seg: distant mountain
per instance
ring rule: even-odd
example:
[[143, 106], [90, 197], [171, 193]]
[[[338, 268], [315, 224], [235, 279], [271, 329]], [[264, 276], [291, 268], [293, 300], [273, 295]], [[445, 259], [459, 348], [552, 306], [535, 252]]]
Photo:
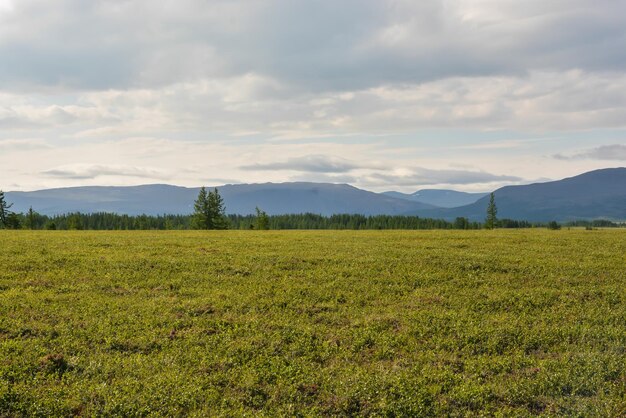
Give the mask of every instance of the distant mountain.
[[[363, 190], [344, 184], [334, 184], [298, 182], [294, 183], [273, 183], [228, 185], [217, 187], [225, 202], [227, 213], [244, 214], [254, 213], [257, 206], [271, 214], [303, 213], [308, 212], [325, 215], [344, 213], [355, 213], [367, 215], [383, 214], [396, 215], [418, 210], [433, 208], [433, 206], [417, 202], [413, 202]], [[99, 212], [112, 212], [131, 215], [144, 214], [152, 215], [163, 214], [190, 214], [193, 210], [193, 202], [198, 194], [199, 188], [189, 188], [167, 185], [145, 185], [128, 187], [81, 187], [52, 189], [30, 192], [6, 192], [7, 201], [14, 203], [12, 210], [18, 212], [26, 212], [30, 206], [39, 213], [51, 215], [79, 211], [84, 213]]]
[[468, 205], [474, 203], [484, 196], [488, 195], [488, 193], [468, 193], [451, 190], [435, 189], [424, 189], [411, 194], [407, 194], [393, 191], [382, 193], [388, 196], [431, 205], [444, 208], [451, 208]]
[[[533, 221], [568, 221], [582, 219], [597, 219], [626, 220], [626, 168], [614, 168], [594, 171], [557, 181], [518, 186], [507, 186], [495, 191], [495, 195], [499, 218], [506, 218]], [[472, 204], [457, 208], [445, 209], [418, 210], [409, 212], [420, 216], [450, 219], [463, 216], [476, 221], [484, 220], [489, 199], [488, 195]]]
[[[252, 214], [257, 206], [271, 214], [303, 213], [308, 212], [326, 215], [342, 213], [373, 215], [379, 214], [398, 215], [415, 215], [434, 218], [452, 219], [463, 216], [476, 221], [484, 220], [489, 197], [485, 196], [470, 204], [458, 207], [435, 207], [455, 204], [461, 199], [476, 199], [475, 194], [437, 190], [424, 190], [402, 197], [395, 193], [380, 194], [362, 190], [346, 184], [334, 184], [297, 182], [293, 183], [275, 183], [228, 185], [217, 187], [224, 199], [228, 213]], [[626, 167], [594, 171], [563, 180], [529, 185], [503, 187], [495, 192], [499, 218], [505, 218], [534, 221], [566, 221], [580, 219], [597, 219], [626, 220]], [[145, 185], [129, 187], [81, 187], [53, 189], [30, 192], [6, 192], [7, 201], [14, 204], [12, 210], [25, 213], [31, 205], [39, 213], [51, 215], [77, 211], [86, 213], [103, 211], [134, 215], [141, 214], [190, 214], [193, 210], [193, 203], [200, 189], [163, 185]]]
[[193, 202], [199, 190], [175, 186], [155, 184], [129, 187], [110, 187], [94, 186], [51, 189], [29, 192], [6, 192], [6, 200], [14, 204], [11, 210], [18, 212], [26, 212], [31, 205], [34, 210], [42, 214], [51, 215], [73, 212], [91, 213], [96, 212], [112, 212], [131, 215], [146, 214], [156, 215], [165, 213], [182, 214], [193, 212]]

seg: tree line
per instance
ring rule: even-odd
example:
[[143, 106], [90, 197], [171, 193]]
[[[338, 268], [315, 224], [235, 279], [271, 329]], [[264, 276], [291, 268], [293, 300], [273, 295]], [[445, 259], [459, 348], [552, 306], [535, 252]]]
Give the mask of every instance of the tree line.
[[[31, 208], [27, 213], [14, 213], [10, 211], [12, 205], [6, 201], [4, 194], [0, 190], [0, 228], [11, 229], [84, 230], [189, 230], [212, 229], [262, 230], [267, 229], [281, 230], [297, 229], [340, 230], [378, 230], [389, 229], [422, 230], [446, 229], [467, 230], [505, 228], [522, 228], [547, 227], [557, 230], [561, 225], [555, 222], [547, 223], [534, 223], [523, 221], [497, 218], [497, 209], [494, 196], [491, 197], [484, 223], [471, 221], [463, 216], [450, 221], [412, 216], [341, 214], [326, 216], [310, 213], [275, 215], [269, 215], [257, 207], [255, 214], [245, 215], [226, 214], [225, 204], [217, 189], [208, 191], [203, 187], [194, 203], [194, 213], [189, 215], [129, 215], [103, 212], [97, 213], [72, 213], [50, 216], [40, 214]], [[576, 221], [563, 226], [602, 227], [618, 227], [622, 225], [606, 220]]]
[[[342, 214], [327, 216], [310, 213], [302, 214], [270, 215], [265, 214], [260, 217], [256, 214], [246, 215], [224, 215], [225, 226], [229, 229], [244, 230], [271, 229], [275, 230], [286, 229], [376, 230], [389, 229], [424, 230], [444, 229], [469, 230], [484, 229], [484, 223], [470, 221], [466, 218], [459, 218], [454, 221], [447, 221], [439, 219], [421, 218], [414, 216], [391, 216], [385, 215], [367, 216], [355, 214]], [[34, 211], [32, 215], [19, 213], [14, 215], [15, 222], [3, 227], [11, 229], [62, 230], [189, 230], [200, 229], [193, 215], [123, 215], [112, 213], [71, 213], [52, 216], [42, 215]], [[542, 223], [532, 223], [524, 221], [500, 219], [497, 228], [528, 228], [549, 226]], [[578, 221], [564, 226], [597, 227], [617, 227], [621, 225], [608, 221]]]
[[[356, 214], [341, 214], [326, 216], [311, 213], [276, 215], [268, 215], [261, 211], [261, 216], [255, 214], [245, 215], [225, 214], [219, 229], [254, 230], [273, 229], [271, 230], [290, 229], [378, 230], [387, 229], [428, 230], [439, 229], [483, 229], [483, 224], [479, 222], [471, 222], [463, 217], [451, 222], [440, 219], [421, 218], [416, 216], [395, 216], [383, 215], [367, 216]], [[66, 230], [202, 230], [195, 215], [122, 215], [114, 213], [72, 213], [50, 216], [34, 213], [30, 216], [22, 213], [14, 214], [14, 222], [2, 226], [8, 229]], [[537, 225], [522, 221], [500, 220], [501, 228], [529, 228]]]

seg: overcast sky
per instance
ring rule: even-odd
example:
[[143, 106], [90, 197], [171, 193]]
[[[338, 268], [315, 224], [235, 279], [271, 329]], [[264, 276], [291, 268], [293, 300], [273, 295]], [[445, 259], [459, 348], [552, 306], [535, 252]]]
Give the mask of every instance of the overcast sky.
[[626, 0], [615, 0], [177, 0], [0, 0], [0, 190], [29, 190], [61, 186], [163, 183], [192, 186], [248, 182], [312, 181], [349, 183], [366, 189], [411, 191], [435, 187], [485, 191], [504, 185], [563, 178], [593, 169], [626, 165]]

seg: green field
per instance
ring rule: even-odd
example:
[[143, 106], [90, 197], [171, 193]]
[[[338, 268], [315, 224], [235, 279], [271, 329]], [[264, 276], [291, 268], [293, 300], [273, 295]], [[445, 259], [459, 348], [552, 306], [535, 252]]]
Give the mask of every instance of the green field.
[[582, 231], [517, 230], [513, 231], [355, 231], [60, 232], [0, 231], [0, 416], [216, 416], [316, 416], [320, 415], [429, 416], [626, 416], [626, 230]]

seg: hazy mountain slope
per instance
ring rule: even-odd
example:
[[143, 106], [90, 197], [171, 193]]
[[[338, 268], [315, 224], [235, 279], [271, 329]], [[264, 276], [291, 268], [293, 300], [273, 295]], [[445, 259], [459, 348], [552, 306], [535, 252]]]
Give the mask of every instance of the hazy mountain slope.
[[[483, 221], [488, 201], [488, 195], [469, 205], [452, 208], [439, 208], [412, 200], [366, 191], [347, 185], [316, 183], [257, 184], [226, 185], [219, 188], [225, 201], [228, 213], [250, 214], [258, 206], [270, 214], [300, 213], [307, 212], [329, 215], [338, 213], [385, 214], [393, 215], [407, 214], [438, 218], [453, 219], [460, 216]], [[507, 186], [496, 191], [496, 202], [499, 210], [498, 217], [536, 221], [591, 219], [603, 218], [626, 221], [626, 168], [614, 168], [595, 171], [558, 181], [520, 186]], [[44, 190], [33, 192], [6, 192], [7, 201], [14, 203], [13, 211], [24, 212], [31, 206], [38, 212], [46, 214], [57, 214], [75, 211], [88, 212], [104, 211], [124, 214], [190, 214], [199, 189], [164, 185], [146, 185], [130, 187], [82, 187]], [[447, 204], [440, 199], [438, 204]]]
[[469, 193], [452, 190], [438, 189], [424, 189], [411, 194], [407, 194], [393, 191], [382, 193], [389, 196], [427, 204], [444, 208], [450, 208], [468, 205], [474, 203], [483, 197], [487, 195], [487, 193]]
[[[307, 212], [329, 215], [338, 213], [383, 214], [393, 215], [421, 209], [433, 208], [432, 206], [391, 197], [363, 190], [347, 185], [303, 183], [279, 183], [227, 185], [218, 188], [224, 199], [228, 213], [253, 214], [257, 205], [270, 214], [300, 213]], [[24, 212], [31, 206], [37, 211], [44, 214], [56, 214], [77, 211], [89, 213], [103, 211], [124, 214], [187, 214], [192, 212], [194, 200], [197, 196], [199, 189], [164, 185], [146, 185], [129, 187], [84, 187], [53, 189], [31, 192], [10, 192], [6, 194], [8, 201], [14, 203], [13, 211]]]
[[[626, 168], [616, 168], [598, 170], [557, 181], [519, 186], [509, 186], [498, 189], [495, 193], [498, 210], [498, 217], [534, 221], [548, 221], [553, 220], [564, 221], [580, 219], [600, 219], [626, 220]], [[472, 220], [484, 220], [489, 199], [488, 195], [471, 205], [449, 209], [421, 210], [410, 212], [421, 216], [451, 219], [460, 216], [468, 217]]]
[[400, 214], [406, 212], [405, 208], [417, 205], [422, 209], [431, 208], [432, 206], [414, 202], [410, 202], [359, 189], [345, 184], [326, 184], [297, 182], [296, 183], [236, 185], [223, 186], [219, 189], [225, 200], [229, 213], [253, 213], [257, 205], [270, 214], [300, 213], [309, 212], [327, 215], [341, 213], [358, 213], [367, 215], [380, 214]]
[[30, 192], [10, 192], [6, 194], [8, 201], [15, 203], [12, 210], [18, 212], [25, 212], [31, 205], [37, 212], [50, 215], [78, 211], [86, 213], [95, 212], [114, 212], [122, 214], [159, 214], [168, 213], [177, 214], [188, 213], [192, 211], [193, 201], [197, 195], [197, 189], [193, 189], [166, 185], [143, 185], [145, 186], [121, 187], [102, 187], [98, 186], [52, 189]]

